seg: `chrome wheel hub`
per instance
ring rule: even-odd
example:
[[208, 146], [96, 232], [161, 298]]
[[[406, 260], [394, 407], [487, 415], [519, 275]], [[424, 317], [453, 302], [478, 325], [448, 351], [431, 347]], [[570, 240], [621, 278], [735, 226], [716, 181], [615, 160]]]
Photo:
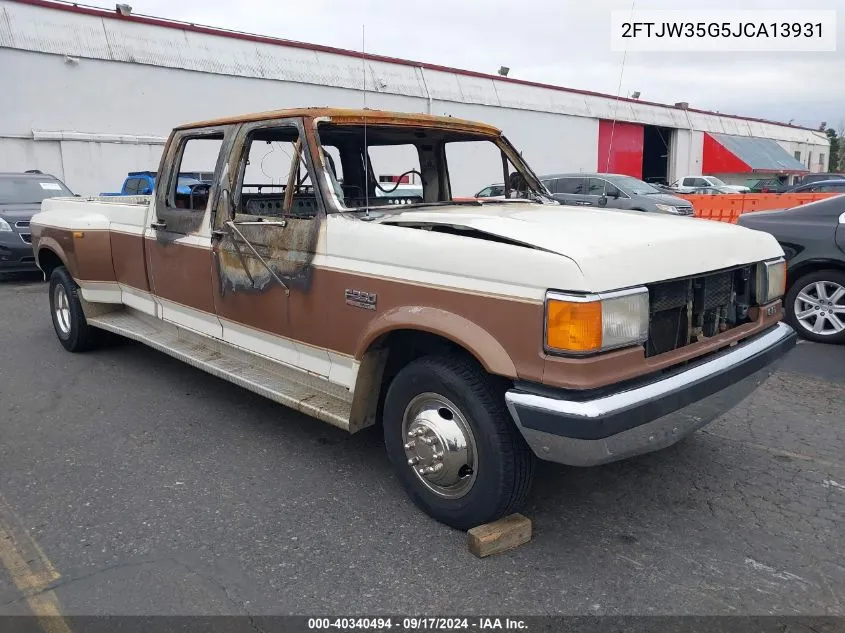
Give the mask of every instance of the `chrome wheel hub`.
[[464, 496], [471, 488], [476, 478], [477, 452], [475, 441], [470, 425], [457, 407], [445, 397], [434, 393], [423, 393], [414, 398], [406, 407], [402, 427], [407, 464], [426, 487], [440, 496], [448, 498], [458, 498]]
[[57, 284], [54, 290], [53, 301], [57, 327], [62, 335], [69, 335], [71, 328], [71, 318], [68, 297], [63, 285]]
[[809, 332], [821, 335], [834, 335], [845, 331], [845, 287], [835, 282], [827, 281], [818, 281], [807, 285], [797, 295], [793, 307], [797, 321]]

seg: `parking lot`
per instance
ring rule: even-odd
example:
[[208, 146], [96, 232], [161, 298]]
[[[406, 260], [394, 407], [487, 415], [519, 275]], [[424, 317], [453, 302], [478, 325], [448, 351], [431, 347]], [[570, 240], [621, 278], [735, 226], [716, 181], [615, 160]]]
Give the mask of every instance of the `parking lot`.
[[[792, 351], [776, 375], [739, 408], [675, 448], [626, 462], [586, 470], [543, 464], [525, 514], [534, 521], [534, 538], [528, 545], [494, 558], [476, 559], [466, 549], [466, 535], [432, 521], [413, 506], [391, 474], [378, 429], [350, 436], [137, 344], [126, 342], [84, 355], [67, 354], [55, 339], [47, 307], [46, 287], [37, 277], [0, 282], [2, 312], [0, 382], [4, 415], [0, 433], [0, 518], [20, 544], [31, 537], [35, 563], [55, 570], [48, 584], [63, 614], [354, 614], [358, 613], [521, 614], [781, 614], [845, 615], [845, 348], [805, 343]], [[28, 604], [6, 556], [0, 575], [0, 614], [27, 613]]]

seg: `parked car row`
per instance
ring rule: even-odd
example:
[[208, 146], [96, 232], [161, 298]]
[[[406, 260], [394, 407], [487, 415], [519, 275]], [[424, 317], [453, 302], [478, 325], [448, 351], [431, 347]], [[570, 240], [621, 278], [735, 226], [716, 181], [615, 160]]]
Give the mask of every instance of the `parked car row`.
[[[626, 175], [603, 173], [565, 173], [540, 176], [540, 180], [558, 202], [565, 205], [600, 207], [677, 215], [691, 216], [694, 212], [693, 206], [687, 200], [667, 194], [664, 189]], [[490, 199], [504, 198], [505, 194], [505, 187], [503, 183], [495, 183], [484, 188], [475, 194], [475, 198]]]

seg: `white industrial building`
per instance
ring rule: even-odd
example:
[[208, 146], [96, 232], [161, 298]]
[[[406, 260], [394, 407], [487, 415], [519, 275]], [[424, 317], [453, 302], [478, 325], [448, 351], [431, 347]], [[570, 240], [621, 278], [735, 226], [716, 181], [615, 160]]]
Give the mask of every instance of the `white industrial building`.
[[830, 144], [823, 132], [782, 124], [702, 111], [680, 104], [669, 106], [420, 63], [240, 33], [49, 0], [0, 0], [0, 74], [4, 87], [0, 105], [0, 171], [43, 170], [62, 178], [72, 189], [85, 195], [119, 188], [128, 171], [156, 169], [167, 134], [176, 124], [244, 112], [303, 106], [362, 107], [365, 81], [367, 107], [448, 115], [487, 122], [500, 127], [538, 173], [608, 170], [670, 181], [683, 176], [711, 173], [737, 183], [756, 174], [795, 174], [826, 171]]

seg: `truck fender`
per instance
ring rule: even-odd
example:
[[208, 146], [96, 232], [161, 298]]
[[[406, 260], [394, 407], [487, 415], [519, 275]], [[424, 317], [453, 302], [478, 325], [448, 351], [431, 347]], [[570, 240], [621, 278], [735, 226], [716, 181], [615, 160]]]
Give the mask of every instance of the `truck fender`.
[[44, 263], [43, 258], [45, 251], [50, 252], [59, 258], [63, 266], [67, 268], [72, 277], [76, 277], [76, 272], [75, 258], [71, 259], [65, 251], [61, 244], [53, 237], [49, 235], [43, 235], [38, 238], [37, 245], [36, 262], [45, 274], [49, 276], [49, 271], [43, 268]]
[[359, 342], [355, 357], [360, 361], [375, 341], [392, 331], [403, 330], [416, 330], [430, 333], [451, 341], [465, 349], [476, 358], [489, 373], [515, 378], [517, 374], [513, 361], [500, 342], [482, 327], [464, 317], [442, 309], [422, 306], [403, 306], [389, 310], [370, 322]]

